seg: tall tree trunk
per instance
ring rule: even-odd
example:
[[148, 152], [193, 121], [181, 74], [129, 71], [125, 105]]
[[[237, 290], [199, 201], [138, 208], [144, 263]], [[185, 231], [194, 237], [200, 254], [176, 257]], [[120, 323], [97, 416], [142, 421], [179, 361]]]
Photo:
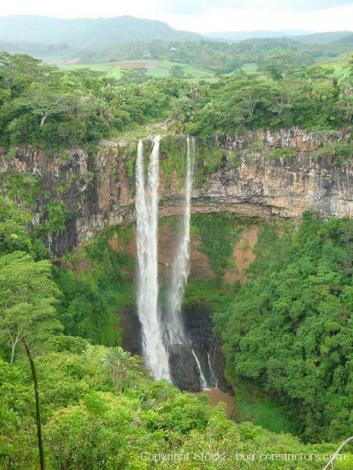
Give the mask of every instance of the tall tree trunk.
[[35, 365], [34, 361], [31, 355], [30, 349], [26, 337], [22, 340], [26, 350], [27, 357], [29, 361], [31, 369], [34, 387], [35, 400], [36, 408], [36, 421], [38, 441], [38, 446], [40, 465], [40, 470], [45, 470], [45, 465], [44, 450], [42, 434], [41, 421], [40, 409], [39, 392], [38, 383]]
[[44, 114], [46, 115], [43, 115], [41, 119], [40, 128], [43, 127], [43, 126], [45, 123], [48, 117], [48, 114]]
[[11, 347], [11, 353], [10, 364], [12, 365], [14, 362], [15, 355], [16, 343], [14, 342], [12, 342]]

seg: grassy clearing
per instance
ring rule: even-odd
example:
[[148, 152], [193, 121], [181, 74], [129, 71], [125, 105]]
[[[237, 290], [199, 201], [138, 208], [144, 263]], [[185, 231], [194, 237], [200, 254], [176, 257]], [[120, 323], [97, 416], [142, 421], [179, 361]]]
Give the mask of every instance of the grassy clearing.
[[253, 73], [257, 72], [258, 69], [258, 65], [255, 63], [247, 63], [243, 65], [242, 64], [241, 70], [247, 73]]
[[147, 70], [147, 76], [153, 78], [159, 79], [172, 77], [173, 71], [173, 67], [179, 67], [182, 69], [184, 76], [183, 78], [194, 79], [198, 80], [203, 79], [210, 79], [214, 78], [214, 73], [211, 71], [203, 69], [199, 67], [190, 65], [173, 62], [165, 61], [160, 62], [156, 61], [123, 61], [125, 62], [120, 62], [121, 66], [119, 66], [119, 62], [104, 64], [81, 64], [59, 65], [62, 70], [68, 71], [88, 68], [88, 69], [106, 74], [107, 76], [119, 79], [121, 78], [123, 69], [124, 70], [140, 68], [138, 66], [145, 67]]
[[291, 431], [290, 423], [288, 421], [280, 405], [270, 399], [262, 397], [256, 389], [246, 384], [242, 383], [237, 385], [234, 387], [235, 393], [235, 401], [236, 419], [240, 421], [250, 421], [275, 433], [283, 432], [287, 433]]
[[167, 126], [165, 122], [152, 122], [147, 124], [146, 124], [129, 129], [125, 131], [120, 131], [114, 130], [109, 140], [113, 141], [136, 142], [140, 139], [143, 139], [149, 136], [155, 135], [159, 135], [164, 136], [168, 135], [168, 130]]
[[66, 71], [70, 71], [84, 69], [91, 69], [89, 70], [100, 72], [116, 79], [120, 79], [122, 74], [122, 68], [115, 66], [111, 64], [74, 64], [72, 65], [59, 65], [60, 69]]
[[159, 63], [155, 68], [150, 70], [148, 73], [151, 77], [156, 78], [167, 78], [171, 76], [171, 72], [173, 69], [173, 67], [181, 67], [185, 75], [185, 78], [200, 79], [209, 79], [214, 77], [214, 73], [211, 71], [203, 69], [199, 67], [190, 65], [173, 62], [164, 61]]

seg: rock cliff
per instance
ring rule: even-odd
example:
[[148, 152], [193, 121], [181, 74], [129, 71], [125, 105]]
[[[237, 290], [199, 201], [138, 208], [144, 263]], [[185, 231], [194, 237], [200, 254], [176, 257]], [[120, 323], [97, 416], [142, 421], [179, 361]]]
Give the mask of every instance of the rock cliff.
[[[318, 149], [333, 146], [344, 137], [344, 133], [338, 132], [327, 136], [291, 129], [273, 134], [267, 131], [250, 132], [242, 136], [228, 136], [210, 139], [207, 145], [199, 143], [202, 152], [196, 162], [195, 181], [192, 199], [193, 213], [230, 212], [249, 217], [257, 216], [270, 217], [299, 218], [305, 210], [315, 210], [324, 216], [353, 217], [353, 163], [349, 158], [343, 165], [337, 165], [329, 152], [324, 152], [318, 157]], [[31, 175], [39, 178], [40, 188], [33, 204], [34, 223], [42, 223], [47, 217], [46, 205], [49, 199], [62, 200], [69, 210], [64, 231], [48, 234], [48, 243], [54, 254], [59, 256], [106, 227], [133, 221], [135, 216], [134, 201], [134, 167], [136, 142], [121, 141], [102, 143], [94, 155], [77, 148], [66, 154], [49, 156], [43, 152], [32, 148], [17, 149], [16, 155], [10, 158], [3, 152], [0, 158], [0, 171], [3, 191], [8, 191], [7, 178], [9, 174]], [[182, 206], [182, 181], [173, 165], [169, 165], [169, 174], [162, 170], [160, 192], [160, 215], [167, 216], [179, 214]], [[168, 137], [174, 153], [183, 159], [184, 137]], [[168, 159], [168, 152], [164, 152], [161, 159]]]

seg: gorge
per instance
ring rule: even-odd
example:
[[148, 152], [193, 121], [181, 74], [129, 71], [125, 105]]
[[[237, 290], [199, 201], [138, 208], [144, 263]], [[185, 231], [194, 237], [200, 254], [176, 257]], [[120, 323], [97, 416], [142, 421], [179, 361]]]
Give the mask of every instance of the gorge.
[[[297, 40], [252, 40], [233, 45], [215, 41], [134, 43], [123, 51], [102, 50], [98, 57], [89, 47], [80, 58], [67, 56], [56, 66], [23, 54], [0, 54], [0, 469], [146, 469], [207, 470], [315, 468], [332, 465], [338, 470], [353, 468], [353, 451], [339, 444], [351, 442], [353, 417], [353, 68], [350, 53], [341, 54], [337, 33], [322, 34], [326, 45], [295, 44]], [[128, 54], [114, 63], [114, 54]], [[33, 50], [44, 50], [40, 44], [32, 44]]]
[[[26, 202], [30, 201], [34, 224], [44, 224], [50, 215], [45, 194], [50, 193], [66, 210], [62, 229], [48, 233], [47, 242], [54, 256], [61, 256], [110, 226], [125, 226], [134, 222], [137, 213], [137, 247], [123, 248], [137, 258], [140, 268], [138, 299], [139, 319], [132, 330], [127, 326], [132, 319], [124, 319], [126, 331], [131, 331], [126, 347], [134, 352], [140, 349], [135, 345], [141, 340], [140, 325], [148, 332], [143, 336], [143, 348], [148, 358], [147, 364], [158, 378], [170, 378], [179, 388], [197, 391], [222, 380], [223, 368], [219, 345], [212, 335], [212, 324], [205, 320], [212, 312], [205, 313], [198, 321], [198, 309], [204, 312], [208, 311], [205, 305], [188, 307], [191, 314], [181, 310], [181, 300], [188, 275], [190, 239], [190, 214], [233, 213], [237, 217], [271, 222], [279, 218], [296, 220], [307, 210], [318, 211], [324, 218], [334, 215], [338, 217], [351, 217], [353, 209], [353, 178], [350, 161], [338, 167], [329, 155], [316, 156], [328, 141], [333, 145], [343, 136], [338, 132], [329, 137], [294, 129], [272, 134], [268, 131], [252, 132], [239, 136], [218, 138], [208, 143], [199, 142], [196, 154], [194, 139], [176, 136], [163, 136], [151, 143], [150, 138], [140, 140], [136, 157], [136, 141], [102, 142], [95, 156], [77, 148], [64, 158], [55, 154], [48, 159], [43, 152], [30, 148], [18, 149], [14, 158], [1, 157], [0, 169], [4, 181], [19, 178], [19, 192], [29, 187], [34, 194], [23, 195]], [[214, 275], [196, 239], [192, 243], [193, 279], [208, 279]], [[182, 235], [173, 235], [172, 226], [164, 225], [161, 230], [161, 239], [157, 240], [158, 208], [160, 217], [182, 216], [180, 226]], [[235, 258], [236, 270], [246, 268], [253, 255], [247, 248], [235, 248], [240, 250], [240, 259]], [[158, 272], [162, 268], [162, 290], [167, 292], [162, 313], [158, 304]], [[244, 239], [245, 246], [254, 246], [257, 235], [256, 221]], [[151, 159], [147, 176], [144, 175], [143, 150]], [[246, 274], [227, 273], [224, 280], [242, 279]], [[187, 362], [187, 380], [181, 372]], [[162, 314], [168, 320], [162, 325], [159, 321]], [[188, 322], [186, 335], [183, 326], [184, 322]], [[158, 243], [161, 250], [157, 259]], [[134, 174], [137, 180], [135, 193]]]

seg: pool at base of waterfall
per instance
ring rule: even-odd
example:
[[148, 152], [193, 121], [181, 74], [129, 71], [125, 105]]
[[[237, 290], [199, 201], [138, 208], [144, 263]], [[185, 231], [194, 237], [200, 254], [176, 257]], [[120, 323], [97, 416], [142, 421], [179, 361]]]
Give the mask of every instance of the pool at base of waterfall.
[[218, 388], [212, 388], [196, 393], [202, 395], [207, 395], [211, 406], [214, 407], [221, 403], [224, 404], [225, 413], [228, 418], [231, 419], [234, 417], [235, 403], [235, 397], [229, 393], [225, 392]]

